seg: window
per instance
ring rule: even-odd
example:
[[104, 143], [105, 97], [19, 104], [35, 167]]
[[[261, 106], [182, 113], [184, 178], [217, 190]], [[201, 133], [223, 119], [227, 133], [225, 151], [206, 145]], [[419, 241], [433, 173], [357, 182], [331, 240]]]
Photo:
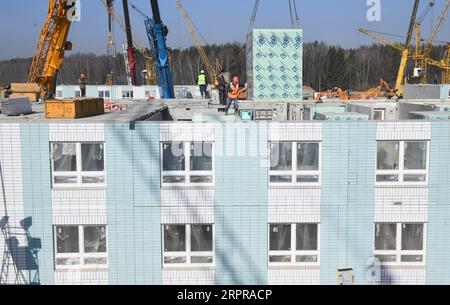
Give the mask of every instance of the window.
[[162, 166], [162, 171], [161, 180], [163, 186], [188, 185], [204, 185], [206, 186], [213, 185], [214, 181], [213, 164], [213, 142], [163, 142], [161, 146]]
[[383, 185], [396, 183], [413, 184], [426, 184], [428, 179], [428, 174], [427, 170], [428, 166], [428, 158], [427, 154], [429, 142], [423, 141], [377, 141], [377, 173], [376, 178], [377, 184]]
[[294, 184], [305, 185], [316, 185], [320, 184], [320, 162], [321, 146], [319, 142], [270, 142], [270, 163], [269, 184], [274, 186], [279, 185], [290, 185]]
[[294, 264], [297, 265], [314, 265], [319, 263], [319, 225], [315, 223], [299, 223], [295, 224], [269, 224], [269, 265], [275, 266], [280, 265]]
[[423, 264], [425, 261], [425, 244], [424, 246], [425, 226], [423, 223], [375, 223], [375, 245], [374, 254], [375, 258], [379, 259], [381, 263], [390, 264]]
[[213, 224], [196, 224], [186, 225], [163, 225], [163, 265], [167, 267], [186, 266], [214, 266], [214, 239]]
[[55, 251], [55, 267], [58, 268], [83, 267], [107, 267], [107, 241], [106, 226], [98, 225], [87, 225], [85, 226], [55, 226], [54, 229]]
[[123, 90], [122, 93], [122, 98], [125, 99], [133, 99], [133, 91], [131, 90]]
[[373, 119], [377, 121], [381, 121], [385, 120], [385, 109], [376, 108], [378, 109], [374, 109], [374, 117]]
[[104, 159], [104, 143], [86, 143], [54, 142], [51, 146], [52, 172], [52, 180], [54, 186], [62, 186], [66, 187], [77, 186], [100, 186], [105, 184]]
[[99, 98], [110, 98], [110, 91], [108, 90], [99, 90]]
[[63, 90], [57, 90], [56, 93], [56, 98], [63, 98]]
[[81, 97], [81, 91], [79, 90], [75, 90], [75, 97]]

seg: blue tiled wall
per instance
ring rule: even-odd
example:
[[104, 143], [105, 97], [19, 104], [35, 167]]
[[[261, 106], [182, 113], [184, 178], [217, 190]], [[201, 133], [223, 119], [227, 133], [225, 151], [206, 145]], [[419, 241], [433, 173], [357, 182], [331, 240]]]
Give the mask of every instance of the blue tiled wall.
[[450, 284], [450, 203], [450, 124], [447, 122], [432, 122], [430, 157], [429, 197], [427, 237], [426, 266], [426, 280], [428, 284]]
[[127, 123], [105, 124], [105, 136], [107, 144], [106, 152], [108, 237], [109, 279], [109, 284], [161, 284], [161, 237], [160, 214], [160, 195], [159, 124], [145, 122], [141, 123], [136, 122], [134, 128]]
[[[267, 125], [261, 124], [259, 129], [260, 137], [248, 137], [244, 139], [235, 133], [236, 130], [245, 130], [245, 124], [223, 124], [217, 123], [215, 127], [216, 151], [216, 186], [215, 199], [216, 269], [216, 284], [267, 284], [267, 171], [261, 158], [256, 156], [250, 156], [248, 145], [255, 145], [263, 156], [267, 156]], [[245, 152], [247, 148], [247, 153], [239, 157], [239, 152]], [[231, 155], [226, 155], [225, 150], [232, 151]], [[253, 123], [251, 128], [256, 128]]]
[[22, 157], [24, 214], [25, 218], [30, 217], [32, 222], [29, 232], [33, 238], [40, 239], [42, 247], [38, 253], [39, 272], [40, 284], [54, 284], [53, 244], [52, 215], [50, 158], [49, 151], [48, 124], [30, 124], [21, 124], [21, 135]]
[[323, 123], [322, 185], [321, 220], [321, 265], [320, 269], [321, 277], [321, 284], [337, 284], [337, 268], [354, 268], [355, 284], [368, 284], [367, 273], [368, 269], [367, 262], [369, 258], [373, 256], [374, 187], [376, 159], [376, 124], [371, 122], [357, 123]]

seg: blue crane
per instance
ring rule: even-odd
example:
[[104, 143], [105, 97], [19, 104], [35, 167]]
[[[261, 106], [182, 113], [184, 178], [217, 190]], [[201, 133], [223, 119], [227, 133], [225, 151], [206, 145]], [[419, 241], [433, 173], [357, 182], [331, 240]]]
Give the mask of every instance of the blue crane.
[[134, 5], [130, 4], [132, 8], [138, 12], [143, 17], [150, 46], [150, 53], [154, 61], [154, 65], [157, 71], [157, 78], [158, 84], [161, 88], [162, 98], [169, 99], [175, 98], [173, 83], [170, 68], [168, 48], [166, 42], [166, 37], [168, 33], [168, 28], [163, 24], [160, 13], [158, 2], [157, 0], [150, 0], [153, 14], [153, 19], [149, 17]]

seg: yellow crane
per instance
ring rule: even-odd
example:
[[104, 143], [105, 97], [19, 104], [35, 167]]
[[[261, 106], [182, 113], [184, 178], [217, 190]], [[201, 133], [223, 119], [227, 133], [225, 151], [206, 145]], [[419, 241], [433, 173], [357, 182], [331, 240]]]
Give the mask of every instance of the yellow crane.
[[218, 81], [218, 75], [222, 67], [220, 63], [216, 58], [215, 66], [211, 63], [203, 47], [202, 46], [201, 41], [193, 23], [186, 11], [181, 1], [182, 0], [176, 0], [177, 5], [183, 18], [190, 33], [194, 42], [196, 48], [204, 65], [210, 79], [213, 87], [217, 87], [219, 82]]
[[[428, 79], [428, 69], [429, 65], [435, 66], [443, 70], [443, 83], [446, 83], [446, 71], [448, 67], [446, 69], [445, 62], [445, 55], [443, 62], [439, 62], [434, 60], [430, 58], [430, 54], [432, 49], [433, 43], [445, 22], [450, 6], [450, 0], [446, 0], [446, 2], [441, 13], [437, 23], [433, 29], [432, 33], [430, 38], [422, 50], [421, 41], [421, 24], [423, 17], [419, 19], [415, 26], [416, 28], [416, 50], [413, 58], [416, 64], [416, 69], [421, 68], [420, 83], [426, 83]], [[430, 2], [430, 6], [434, 6], [434, 1]]]
[[414, 5], [406, 38], [405, 44], [403, 45], [396, 43], [391, 42], [386, 38], [373, 32], [363, 29], [359, 29], [359, 31], [381, 41], [386, 43], [391, 46], [401, 51], [401, 55], [402, 54], [398, 71], [396, 81], [394, 88], [394, 94], [400, 97], [403, 96], [403, 85], [405, 81], [405, 73], [408, 59], [410, 56], [410, 45], [415, 27], [417, 14], [420, 2], [420, 0], [415, 0]]
[[41, 89], [41, 97], [52, 95], [55, 91], [57, 74], [64, 60], [65, 51], [70, 51], [73, 45], [67, 40], [73, 15], [69, 16], [74, 10], [75, 2], [66, 0], [49, 0], [48, 9], [48, 13], [46, 21], [39, 35], [38, 41], [36, 45], [32, 62], [28, 77], [28, 83], [37, 83]]

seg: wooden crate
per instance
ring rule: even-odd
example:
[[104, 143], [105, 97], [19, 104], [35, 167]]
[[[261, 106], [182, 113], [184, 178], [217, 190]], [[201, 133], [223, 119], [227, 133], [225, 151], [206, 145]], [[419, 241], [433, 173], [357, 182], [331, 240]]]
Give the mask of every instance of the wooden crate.
[[38, 93], [40, 92], [40, 88], [38, 84], [36, 83], [11, 83], [11, 91], [15, 92], [16, 93]]
[[45, 117], [51, 119], [73, 119], [92, 116], [102, 114], [104, 113], [104, 102], [102, 98], [74, 98], [76, 99], [53, 100], [47, 100], [45, 103]]

